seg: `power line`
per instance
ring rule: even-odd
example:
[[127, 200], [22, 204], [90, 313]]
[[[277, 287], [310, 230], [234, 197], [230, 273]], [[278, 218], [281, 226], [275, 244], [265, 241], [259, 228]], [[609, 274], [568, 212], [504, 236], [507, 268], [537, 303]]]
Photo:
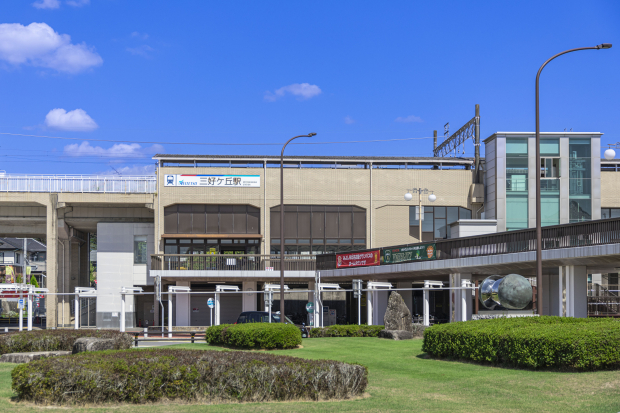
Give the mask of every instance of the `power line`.
[[[171, 145], [190, 145], [213, 146], [282, 146], [284, 143], [225, 143], [183, 142], [169, 142], [147, 141], [117, 140], [95, 139], [91, 139], [64, 137], [55, 137], [43, 135], [31, 135], [0, 132], [0, 135], [4, 135], [52, 139], [82, 141], [104, 142], [115, 143], [127, 143]], [[347, 141], [312, 142], [294, 142], [290, 145], [314, 145], [337, 144], [362, 143], [401, 141], [432, 139], [432, 137], [421, 137], [417, 138], [405, 138], [383, 139], [369, 140]]]

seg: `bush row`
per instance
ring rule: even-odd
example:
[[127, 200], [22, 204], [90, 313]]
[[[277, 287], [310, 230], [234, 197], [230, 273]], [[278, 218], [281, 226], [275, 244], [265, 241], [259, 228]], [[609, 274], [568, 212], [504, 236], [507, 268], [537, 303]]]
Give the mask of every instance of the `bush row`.
[[610, 319], [587, 319], [544, 316], [540, 317], [505, 318], [464, 322], [436, 325], [426, 329], [424, 333], [423, 351], [433, 356], [468, 360], [536, 369], [543, 368], [553, 368], [575, 370], [594, 370], [620, 367], [620, 320]]
[[0, 336], [0, 354], [23, 352], [46, 351], [71, 351], [75, 340], [82, 337], [95, 337], [115, 340], [115, 349], [129, 349], [132, 344], [132, 340], [131, 336], [125, 333], [121, 333], [117, 330], [37, 330], [33, 331], [27, 331], [4, 334]]
[[209, 345], [225, 345], [240, 348], [286, 349], [294, 348], [301, 344], [302, 341], [300, 329], [294, 325], [278, 323], [247, 323], [243, 324], [224, 324], [207, 328], [206, 333], [206, 340]]
[[108, 351], [50, 358], [19, 365], [12, 372], [12, 387], [19, 399], [40, 404], [131, 403], [144, 403], [168, 400], [213, 402], [254, 402], [275, 401], [345, 399], [362, 394], [367, 386], [367, 370], [364, 366], [327, 360], [306, 360], [292, 357], [250, 352], [153, 349], [146, 350]]
[[370, 325], [333, 325], [322, 328], [312, 328], [310, 332], [310, 337], [316, 338], [317, 337], [378, 337], [380, 331], [384, 329], [384, 326]]

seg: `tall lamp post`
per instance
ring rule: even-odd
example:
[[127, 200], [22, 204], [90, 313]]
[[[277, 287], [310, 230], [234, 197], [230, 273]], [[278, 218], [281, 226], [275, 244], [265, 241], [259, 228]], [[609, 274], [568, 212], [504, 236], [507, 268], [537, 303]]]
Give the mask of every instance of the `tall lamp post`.
[[611, 43], [604, 43], [593, 47], [586, 47], [570, 49], [557, 54], [545, 61], [539, 69], [536, 77], [535, 86], [535, 110], [536, 162], [536, 239], [537, 274], [536, 278], [537, 296], [537, 314], [542, 315], [543, 306], [542, 271], [542, 240], [541, 217], [541, 209], [540, 152], [540, 135], [539, 112], [539, 79], [542, 71], [547, 64], [556, 58], [560, 56], [571, 52], [583, 50], [591, 50], [608, 49], [612, 47]]
[[292, 141], [298, 138], [305, 137], [312, 137], [316, 135], [316, 133], [308, 133], [310, 134], [295, 136], [287, 141], [282, 148], [281, 154], [280, 175], [280, 248], [280, 318], [280, 322], [285, 323], [286, 321], [284, 306], [285, 301], [284, 296], [284, 188], [283, 181], [284, 175], [283, 161], [284, 151], [287, 145]]
[[[428, 194], [429, 190], [425, 188], [416, 188], [412, 189], [408, 189], [408, 192], [404, 196], [405, 201], [411, 201], [413, 197], [412, 193], [418, 193], [419, 195], [418, 217], [419, 227], [419, 242], [422, 242], [422, 222], [423, 218], [422, 203], [422, 193]], [[430, 202], [434, 202], [436, 200], [436, 196], [430, 190], [431, 194], [427, 197]]]

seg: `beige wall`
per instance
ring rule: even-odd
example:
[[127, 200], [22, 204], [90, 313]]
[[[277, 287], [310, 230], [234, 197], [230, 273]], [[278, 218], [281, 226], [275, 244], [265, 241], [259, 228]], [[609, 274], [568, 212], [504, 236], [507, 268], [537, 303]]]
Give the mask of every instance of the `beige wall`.
[[[355, 205], [367, 210], [367, 247], [376, 247], [417, 241], [417, 237], [409, 236], [409, 223], [408, 206], [417, 205], [417, 201], [406, 202], [403, 197], [407, 190], [419, 186], [433, 190], [437, 196], [435, 206], [459, 206], [471, 208], [468, 197], [473, 171], [463, 170], [402, 169], [398, 170], [376, 169], [287, 168], [284, 172], [285, 204], [316, 205]], [[280, 204], [280, 172], [278, 168], [196, 168], [166, 167], [160, 169], [158, 180], [160, 198], [156, 200], [156, 240], [160, 240], [163, 232], [163, 207], [175, 204], [248, 204], [261, 209], [261, 225], [260, 232], [264, 238], [261, 248], [263, 253], [269, 250], [269, 209]], [[164, 187], [164, 174], [233, 174], [261, 176], [261, 188], [183, 187]], [[428, 197], [423, 197], [423, 205], [429, 205]], [[163, 253], [163, 245], [159, 242], [159, 251]]]
[[604, 171], [601, 174], [601, 208], [620, 208], [620, 172]]

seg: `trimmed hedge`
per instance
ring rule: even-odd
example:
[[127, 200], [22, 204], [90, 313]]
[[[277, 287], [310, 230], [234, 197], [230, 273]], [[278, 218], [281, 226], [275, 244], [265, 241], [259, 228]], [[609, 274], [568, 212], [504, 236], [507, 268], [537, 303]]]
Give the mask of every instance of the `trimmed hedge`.
[[115, 349], [127, 349], [131, 348], [133, 342], [130, 335], [116, 330], [37, 330], [33, 331], [27, 331], [4, 334], [0, 336], [0, 354], [23, 352], [46, 351], [71, 351], [74, 343], [76, 339], [84, 337], [92, 337], [110, 339], [115, 339]]
[[246, 323], [242, 324], [227, 324], [210, 327], [206, 329], [206, 340], [209, 345], [224, 345], [239, 348], [285, 349], [295, 348], [302, 343], [301, 332], [299, 328], [294, 325], [279, 323]]
[[312, 328], [310, 332], [310, 337], [378, 337], [381, 330], [384, 330], [384, 326], [370, 325], [333, 325], [322, 328]]
[[328, 360], [307, 360], [293, 357], [251, 352], [166, 349], [144, 350], [107, 351], [49, 358], [17, 366], [12, 372], [12, 388], [20, 401], [28, 401], [40, 404], [132, 403], [136, 404], [171, 400], [197, 402], [252, 402], [345, 399], [360, 395], [365, 391], [367, 384], [367, 367]]
[[435, 325], [425, 330], [422, 350], [435, 357], [461, 359], [534, 369], [551, 368], [566, 370], [591, 370], [620, 368], [620, 320], [610, 319], [590, 319], [542, 316], [536, 317], [502, 318]]

